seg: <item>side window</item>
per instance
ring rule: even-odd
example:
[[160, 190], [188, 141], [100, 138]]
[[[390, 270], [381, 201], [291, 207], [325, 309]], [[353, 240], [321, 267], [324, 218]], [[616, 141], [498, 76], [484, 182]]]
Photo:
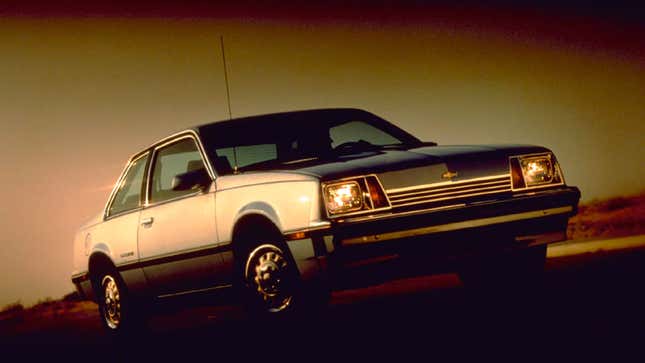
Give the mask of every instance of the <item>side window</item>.
[[151, 190], [150, 201], [153, 203], [167, 200], [194, 193], [194, 190], [186, 190], [176, 191], [172, 190], [172, 180], [176, 175], [199, 169], [205, 168], [203, 161], [196, 145], [193, 139], [188, 138], [179, 141], [168, 146], [162, 148], [157, 151], [154, 161], [151, 184]]
[[402, 142], [385, 132], [367, 123], [359, 121], [352, 121], [330, 128], [330, 136], [332, 140], [332, 147], [336, 147], [344, 143], [362, 140], [366, 141], [374, 145], [380, 145], [397, 144]]
[[126, 175], [114, 197], [108, 211], [108, 215], [112, 215], [135, 209], [139, 207], [143, 181], [148, 158], [148, 154], [147, 154], [132, 162], [127, 171]]

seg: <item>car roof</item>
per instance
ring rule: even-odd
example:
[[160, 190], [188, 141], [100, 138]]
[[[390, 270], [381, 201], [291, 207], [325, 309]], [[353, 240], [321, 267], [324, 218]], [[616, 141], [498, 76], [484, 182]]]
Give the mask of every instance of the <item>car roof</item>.
[[180, 135], [189, 133], [200, 134], [200, 131], [211, 126], [223, 127], [235, 125], [237, 126], [246, 124], [249, 128], [259, 123], [273, 122], [305, 119], [312, 120], [333, 118], [338, 116], [359, 115], [367, 115], [376, 116], [365, 110], [354, 108], [319, 108], [317, 109], [310, 109], [271, 113], [243, 117], [221, 120], [202, 124], [178, 130], [154, 142], [144, 149], [132, 155], [129, 160], [137, 157], [141, 154]]
[[344, 115], [359, 114], [372, 114], [364, 110], [356, 108], [321, 108], [319, 109], [314, 109], [298, 110], [283, 112], [262, 114], [244, 117], [235, 118], [207, 123], [195, 126], [189, 129], [197, 131], [206, 127], [214, 125], [223, 126], [230, 124], [254, 124], [258, 122], [267, 122], [283, 120], [294, 120], [306, 118], [314, 120], [320, 118], [325, 118]]

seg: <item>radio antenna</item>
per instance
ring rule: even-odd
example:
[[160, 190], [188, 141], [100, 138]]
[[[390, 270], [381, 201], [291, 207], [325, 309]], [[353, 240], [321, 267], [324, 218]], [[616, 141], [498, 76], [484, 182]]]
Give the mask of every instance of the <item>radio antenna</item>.
[[232, 119], [231, 103], [230, 99], [229, 80], [228, 82], [227, 67], [225, 54], [224, 41], [223, 36], [220, 36], [220, 41], [221, 49], [223, 64], [224, 75], [226, 90], [228, 109], [229, 115], [229, 119]]
[[[232, 113], [231, 106], [230, 93], [227, 68], [225, 53], [224, 40], [222, 34], [220, 37], [221, 55], [222, 53], [223, 67], [225, 84], [226, 88], [227, 102], [228, 107], [229, 119], [230, 121], [232, 118]], [[234, 168], [234, 173], [237, 174], [238, 172], [238, 166], [237, 157], [236, 146], [233, 146]]]

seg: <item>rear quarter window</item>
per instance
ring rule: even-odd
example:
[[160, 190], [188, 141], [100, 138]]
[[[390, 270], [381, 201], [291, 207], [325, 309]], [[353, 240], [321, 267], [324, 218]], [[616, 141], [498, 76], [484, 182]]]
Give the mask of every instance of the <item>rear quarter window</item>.
[[123, 213], [138, 208], [140, 205], [145, 170], [148, 160], [148, 153], [131, 162], [121, 183], [112, 201], [108, 210], [108, 216]]

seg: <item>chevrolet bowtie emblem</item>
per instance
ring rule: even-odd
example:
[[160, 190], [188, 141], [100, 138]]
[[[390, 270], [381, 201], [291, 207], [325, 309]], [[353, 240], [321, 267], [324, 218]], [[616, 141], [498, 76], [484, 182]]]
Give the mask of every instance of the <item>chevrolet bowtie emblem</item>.
[[451, 179], [455, 177], [457, 177], [458, 173], [456, 172], [446, 171], [440, 176], [444, 179]]

